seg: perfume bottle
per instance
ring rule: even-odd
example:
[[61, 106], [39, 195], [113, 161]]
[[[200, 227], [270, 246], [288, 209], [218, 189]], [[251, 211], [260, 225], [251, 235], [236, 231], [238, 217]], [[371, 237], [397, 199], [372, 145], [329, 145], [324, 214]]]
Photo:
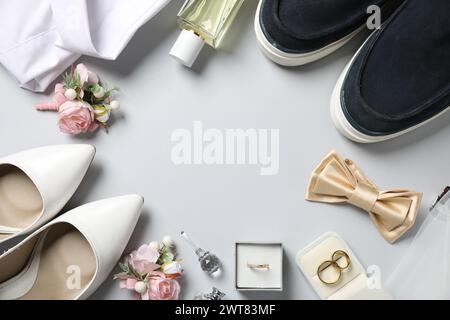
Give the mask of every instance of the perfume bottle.
[[182, 231], [181, 235], [190, 245], [193, 249], [196, 254], [197, 254], [200, 265], [203, 271], [210, 275], [214, 275], [220, 272], [222, 264], [217, 256], [209, 252], [204, 250], [196, 245], [189, 237], [186, 232]]
[[177, 21], [182, 31], [179, 37], [171, 50], [170, 55], [187, 67], [191, 67], [201, 50], [205, 42], [214, 48], [217, 48], [225, 35], [236, 15], [244, 0], [186, 0], [178, 14]]
[[207, 294], [201, 293], [194, 297], [194, 300], [221, 300], [227, 295], [216, 288], [214, 286], [211, 293], [205, 293]]

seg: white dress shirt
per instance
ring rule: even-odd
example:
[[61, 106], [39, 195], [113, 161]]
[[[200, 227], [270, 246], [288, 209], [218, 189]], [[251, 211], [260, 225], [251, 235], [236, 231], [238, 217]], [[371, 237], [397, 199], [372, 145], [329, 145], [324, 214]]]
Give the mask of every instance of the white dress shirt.
[[137, 30], [140, 27], [158, 13], [170, 0], [12, 0], [0, 0], [0, 62], [17, 80], [20, 86], [33, 91], [44, 91], [52, 81], [58, 77], [62, 72], [82, 55], [87, 55], [112, 60], [116, 59]]

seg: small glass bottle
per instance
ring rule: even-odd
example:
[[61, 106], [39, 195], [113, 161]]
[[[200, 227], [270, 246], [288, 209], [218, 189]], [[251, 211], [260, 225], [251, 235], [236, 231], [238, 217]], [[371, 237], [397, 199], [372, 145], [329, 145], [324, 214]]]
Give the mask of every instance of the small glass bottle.
[[191, 67], [201, 50], [205, 42], [214, 48], [218, 47], [223, 38], [233, 21], [244, 0], [186, 0], [178, 15], [177, 20], [178, 24], [182, 30], [181, 34], [172, 48], [170, 55], [180, 62], [188, 67]]
[[181, 236], [188, 242], [195, 252], [197, 254], [200, 265], [203, 271], [210, 275], [214, 276], [220, 273], [222, 264], [217, 256], [209, 252], [204, 250], [196, 245], [189, 237], [186, 232], [182, 231]]

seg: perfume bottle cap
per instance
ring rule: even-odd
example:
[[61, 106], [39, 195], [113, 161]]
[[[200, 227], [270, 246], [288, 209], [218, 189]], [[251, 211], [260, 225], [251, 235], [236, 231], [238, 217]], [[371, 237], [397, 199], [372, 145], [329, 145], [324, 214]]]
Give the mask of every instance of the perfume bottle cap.
[[182, 31], [170, 52], [170, 55], [178, 61], [188, 67], [192, 66], [204, 45], [203, 39], [197, 35], [192, 31], [186, 30], [182, 30]]

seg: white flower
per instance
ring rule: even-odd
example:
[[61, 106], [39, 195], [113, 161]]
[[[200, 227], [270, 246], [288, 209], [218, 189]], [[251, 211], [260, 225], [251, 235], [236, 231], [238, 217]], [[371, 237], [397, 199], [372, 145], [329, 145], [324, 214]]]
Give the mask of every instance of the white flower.
[[147, 287], [146, 283], [142, 281], [139, 281], [135, 284], [134, 288], [137, 293], [142, 294], [146, 292], [147, 291]]
[[70, 88], [66, 90], [65, 89], [64, 96], [69, 100], [73, 100], [77, 97], [77, 93], [74, 89]]
[[166, 247], [171, 248], [175, 247], [175, 244], [173, 240], [170, 236], [164, 236], [162, 242]]
[[103, 87], [99, 86], [98, 86], [96, 87], [95, 88], [95, 89], [93, 93], [95, 97], [95, 98], [100, 99], [105, 95], [105, 91]]
[[95, 119], [100, 122], [105, 123], [109, 120], [111, 112], [106, 108], [102, 106], [96, 106], [95, 108], [94, 106]]
[[120, 105], [119, 101], [115, 100], [114, 100], [110, 102], [110, 106], [113, 111], [116, 111], [120, 109]]
[[163, 266], [163, 272], [166, 274], [181, 274], [183, 271], [181, 264], [175, 261], [172, 262]]

